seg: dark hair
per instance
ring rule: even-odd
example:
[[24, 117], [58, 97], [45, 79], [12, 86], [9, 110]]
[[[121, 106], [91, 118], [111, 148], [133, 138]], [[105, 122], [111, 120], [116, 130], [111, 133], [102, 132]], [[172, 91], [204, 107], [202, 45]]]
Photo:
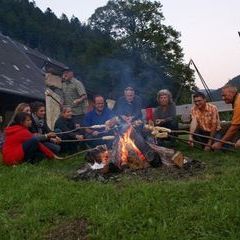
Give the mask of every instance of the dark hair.
[[32, 113], [36, 113], [41, 107], [45, 107], [45, 104], [41, 102], [36, 102], [38, 101], [34, 102], [30, 104], [31, 110]]
[[206, 99], [206, 98], [205, 94], [201, 92], [198, 92], [194, 94], [193, 97], [193, 98], [202, 97], [200, 98]]
[[28, 113], [23, 112], [19, 112], [19, 114], [18, 112], [14, 118], [13, 123], [10, 125], [21, 125], [27, 118], [27, 117], [31, 118], [31, 115]]
[[97, 96], [98, 97], [102, 97], [104, 100], [104, 97], [103, 96], [99, 94], [100, 95], [96, 95], [93, 97], [93, 101], [95, 104], [96, 101]]
[[60, 112], [63, 113], [68, 109], [72, 109], [70, 105], [64, 105], [60, 107]]
[[123, 90], [126, 91], [135, 91], [133, 87], [132, 86], [128, 86]]
[[67, 68], [63, 70], [62, 73], [62, 74], [70, 72], [74, 72], [73, 71], [71, 68]]

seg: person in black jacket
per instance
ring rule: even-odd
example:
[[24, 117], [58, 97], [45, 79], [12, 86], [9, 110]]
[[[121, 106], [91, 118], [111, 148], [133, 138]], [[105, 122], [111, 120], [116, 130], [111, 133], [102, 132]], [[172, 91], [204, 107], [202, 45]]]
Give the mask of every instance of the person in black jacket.
[[[81, 126], [80, 125], [75, 123], [72, 117], [73, 115], [72, 110], [70, 106], [63, 106], [61, 109], [61, 113], [59, 117], [55, 123], [54, 130], [55, 128], [55, 132], [59, 133], [64, 132], [68, 132], [66, 133], [60, 134], [62, 140], [82, 140], [83, 138], [83, 136], [79, 130], [75, 131], [71, 131], [73, 130], [77, 130], [75, 129]], [[78, 142], [71, 142], [67, 143], [61, 143], [61, 148], [62, 152], [72, 152], [76, 151], [78, 146]]]
[[117, 101], [115, 106], [114, 107], [114, 111], [116, 115], [120, 117], [123, 121], [129, 124], [133, 121], [142, 119], [142, 111], [141, 113], [142, 103], [141, 98], [135, 94], [135, 90], [131, 87], [126, 87], [124, 91], [124, 96], [120, 97]]
[[[52, 132], [48, 126], [45, 119], [46, 111], [45, 105], [41, 102], [33, 102], [31, 105], [31, 109], [32, 125], [29, 130], [34, 134], [38, 135], [39, 134], [47, 134], [51, 132]], [[43, 142], [43, 144], [55, 153], [59, 153], [60, 151], [60, 145], [61, 139], [58, 137], [54, 138], [51, 138], [47, 141]]]

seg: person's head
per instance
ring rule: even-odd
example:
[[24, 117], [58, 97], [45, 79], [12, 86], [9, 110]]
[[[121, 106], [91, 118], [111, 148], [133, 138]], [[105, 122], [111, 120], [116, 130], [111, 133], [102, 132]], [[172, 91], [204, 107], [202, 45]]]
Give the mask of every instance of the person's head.
[[194, 102], [196, 107], [199, 109], [204, 109], [206, 105], [206, 97], [203, 93], [199, 92], [198, 92], [194, 94], [193, 97]]
[[71, 119], [72, 117], [72, 113], [73, 115], [72, 110], [70, 106], [63, 106], [61, 109], [61, 116], [65, 119]]
[[237, 88], [233, 86], [229, 85], [225, 85], [222, 89], [222, 98], [225, 102], [226, 103], [228, 104], [233, 103], [235, 95], [237, 94]]
[[164, 89], [160, 90], [157, 94], [157, 101], [160, 106], [168, 106], [171, 102], [172, 104], [173, 99], [172, 101], [172, 95], [170, 91], [166, 89]]
[[72, 70], [68, 69], [69, 70], [65, 70], [63, 73], [62, 78], [64, 80], [71, 80], [74, 76], [74, 74]]
[[94, 98], [94, 106], [97, 111], [97, 112], [101, 112], [103, 111], [105, 106], [105, 102], [104, 97], [100, 95], [96, 95]]
[[31, 117], [32, 116], [28, 113], [24, 112], [19, 112], [19, 114], [18, 112], [14, 118], [12, 125], [19, 125], [23, 126], [27, 128], [31, 127], [32, 122]]
[[131, 87], [127, 87], [126, 89], [125, 87], [124, 94], [125, 98], [128, 103], [134, 102], [133, 101], [135, 96], [135, 92], [133, 88]]
[[44, 103], [40, 102], [33, 102], [31, 105], [31, 112], [37, 116], [37, 117], [41, 119], [45, 118], [46, 113], [46, 109]]
[[26, 103], [21, 103], [19, 104], [18, 104], [15, 110], [15, 112], [16, 114], [20, 112], [25, 112], [31, 114], [31, 112], [30, 105]]

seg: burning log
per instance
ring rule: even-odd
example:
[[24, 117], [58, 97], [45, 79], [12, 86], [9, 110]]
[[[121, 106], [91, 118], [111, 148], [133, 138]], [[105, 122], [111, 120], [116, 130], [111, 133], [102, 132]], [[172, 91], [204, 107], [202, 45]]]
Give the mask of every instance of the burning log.
[[150, 147], [160, 155], [161, 159], [163, 164], [167, 166], [173, 166], [175, 165], [179, 167], [182, 167], [185, 162], [187, 161], [184, 157], [184, 155], [180, 152], [173, 149], [171, 149], [155, 145], [156, 144], [150, 144], [149, 142]]
[[92, 151], [88, 152], [86, 156], [86, 160], [91, 164], [98, 163], [98, 164], [103, 163], [104, 165], [102, 173], [106, 173], [113, 170], [122, 170], [126, 168], [135, 169], [142, 169], [150, 167], [159, 167], [163, 163], [164, 165], [171, 166], [175, 165], [176, 166], [182, 167], [185, 161], [183, 154], [180, 152], [176, 152], [175, 150], [157, 146], [157, 145], [150, 143], [146, 142], [142, 135], [136, 130], [132, 126], [128, 126], [127, 130], [123, 126], [123, 133], [118, 135], [115, 139], [113, 143], [113, 147], [110, 151], [106, 146], [104, 147], [100, 147]]
[[149, 166], [157, 167], [161, 165], [161, 160], [158, 154], [154, 152], [151, 148], [145, 141], [141, 135], [137, 133], [137, 132], [134, 128], [130, 126], [122, 136], [120, 136], [114, 141], [110, 159], [111, 163], [112, 162], [116, 165], [121, 169], [127, 167], [137, 169], [145, 168]]

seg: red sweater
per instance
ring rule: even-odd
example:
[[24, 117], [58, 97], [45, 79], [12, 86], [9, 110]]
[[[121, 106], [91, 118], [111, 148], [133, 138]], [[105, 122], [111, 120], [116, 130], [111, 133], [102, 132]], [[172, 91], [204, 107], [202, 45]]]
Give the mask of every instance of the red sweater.
[[[2, 149], [3, 161], [5, 164], [10, 165], [20, 164], [24, 159], [23, 143], [29, 140], [33, 137], [33, 134], [26, 128], [20, 125], [12, 125], [14, 126], [7, 127], [5, 130], [5, 141]], [[52, 151], [51, 151], [46, 147], [43, 144], [39, 143], [39, 151], [41, 151], [45, 156], [49, 158], [53, 158], [54, 155]]]

